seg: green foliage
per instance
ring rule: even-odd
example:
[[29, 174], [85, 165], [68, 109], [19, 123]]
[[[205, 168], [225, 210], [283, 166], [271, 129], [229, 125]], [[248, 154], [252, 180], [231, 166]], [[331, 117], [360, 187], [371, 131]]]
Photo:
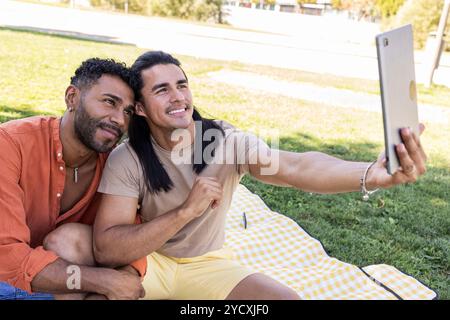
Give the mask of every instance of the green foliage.
[[377, 14], [381, 14], [382, 17], [388, 17], [396, 14], [399, 8], [406, 0], [332, 0], [332, 6], [337, 9], [352, 10], [364, 10], [376, 13]]
[[251, 0], [252, 3], [256, 4], [260, 4], [262, 3], [264, 5], [274, 5], [276, 4], [276, 0]]
[[151, 14], [160, 16], [177, 17], [187, 19], [192, 16], [192, 8], [195, 0], [158, 0], [154, 1], [150, 0], [150, 10]]
[[363, 18], [376, 17], [380, 14], [376, 4], [377, 0], [333, 0], [332, 5], [335, 9], [342, 10], [348, 10], [359, 20]]
[[[201, 21], [213, 20], [219, 23], [223, 23], [223, 13], [221, 9], [222, 0], [128, 0], [128, 8], [129, 12], [147, 15], [156, 15], [166, 17], [174, 17], [184, 19], [189, 19]], [[113, 7], [119, 10], [124, 10], [127, 0], [90, 0], [93, 6], [111, 8]]]
[[118, 10], [125, 10], [125, 3], [128, 2], [128, 10], [130, 13], [145, 14], [147, 13], [148, 4], [149, 0], [90, 0], [91, 5], [95, 7], [100, 7], [109, 9], [114, 8]]
[[405, 0], [376, 0], [376, 4], [380, 12], [382, 17], [384, 18], [392, 16], [395, 16], [400, 7], [404, 4]]
[[[332, 4], [335, 9], [344, 10], [348, 10], [354, 13], [358, 19], [365, 17], [381, 17], [382, 24], [384, 29], [389, 29], [411, 23], [413, 25], [415, 44], [415, 48], [423, 48], [430, 32], [436, 31], [442, 11], [444, 0], [332, 0]], [[447, 39], [450, 39], [450, 19], [447, 24]]]
[[361, 10], [365, 9], [370, 11], [375, 5], [377, 0], [332, 0], [332, 6], [337, 9], [344, 10]]
[[[388, 27], [395, 26], [399, 26], [411, 23], [413, 27], [415, 44], [417, 48], [423, 48], [430, 32], [436, 31], [438, 26], [443, 7], [444, 1], [440, 0], [407, 0], [404, 5], [400, 8], [396, 17]], [[446, 30], [448, 35], [450, 32], [450, 21], [448, 21]]]
[[206, 21], [211, 19], [222, 24], [223, 20], [223, 13], [221, 8], [222, 0], [149, 0], [149, 11], [152, 15], [156, 15], [166, 17], [176, 17], [186, 19], [192, 19], [200, 21]]
[[331, 3], [333, 8], [341, 10], [341, 9], [345, 9], [344, 7], [343, 0], [332, 0]]
[[306, 4], [313, 4], [317, 3], [317, 0], [297, 0], [297, 2], [299, 5]]

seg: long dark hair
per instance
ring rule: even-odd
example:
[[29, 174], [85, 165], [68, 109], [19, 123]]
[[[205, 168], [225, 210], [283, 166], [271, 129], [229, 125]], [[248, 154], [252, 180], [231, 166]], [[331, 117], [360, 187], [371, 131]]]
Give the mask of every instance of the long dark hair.
[[[151, 131], [144, 117], [133, 114], [130, 120], [128, 132], [129, 142], [136, 153], [142, 166], [146, 183], [148, 188], [151, 193], [156, 194], [161, 191], [167, 192], [172, 189], [173, 183], [163, 166], [153, 147], [151, 140]], [[136, 100], [142, 101], [142, 95], [141, 91], [144, 86], [144, 82], [142, 78], [142, 71], [159, 64], [173, 64], [179, 67], [183, 71], [187, 81], [187, 77], [178, 60], [170, 55], [161, 51], [150, 51], [140, 55], [131, 67], [131, 84], [135, 92]], [[196, 131], [196, 135], [201, 134], [202, 145], [194, 144], [194, 155], [200, 147], [202, 158], [200, 163], [193, 162], [193, 171], [198, 174], [202, 172], [208, 165], [203, 157], [203, 150], [212, 143], [217, 143], [214, 138], [210, 141], [204, 141], [203, 137], [206, 131], [210, 129], [217, 129], [224, 135], [223, 129], [215, 122], [211, 119], [206, 119], [202, 117], [198, 111], [194, 107], [193, 114], [193, 121], [201, 121], [201, 132]], [[214, 150], [212, 154], [214, 157]]]

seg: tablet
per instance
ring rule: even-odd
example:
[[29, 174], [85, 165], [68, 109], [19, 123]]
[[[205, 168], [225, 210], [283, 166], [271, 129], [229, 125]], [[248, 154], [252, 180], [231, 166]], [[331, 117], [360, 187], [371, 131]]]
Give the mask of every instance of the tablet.
[[385, 144], [385, 152], [387, 160], [387, 169], [389, 174], [394, 174], [399, 166], [399, 161], [394, 147], [401, 142], [400, 128], [409, 127], [419, 137], [419, 129], [415, 72], [412, 25], [411, 24], [377, 35], [376, 40], [381, 95]]

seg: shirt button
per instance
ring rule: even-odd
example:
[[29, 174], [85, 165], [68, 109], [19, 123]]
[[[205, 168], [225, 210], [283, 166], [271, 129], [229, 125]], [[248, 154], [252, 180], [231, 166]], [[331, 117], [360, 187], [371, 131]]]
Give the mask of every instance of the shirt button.
[[57, 157], [59, 157], [59, 158], [63, 155], [61, 153], [57, 153]]
[[65, 167], [61, 166], [58, 168], [62, 171], [65, 169], [63, 168]]
[[57, 193], [57, 197], [60, 198], [61, 197], [61, 193]]

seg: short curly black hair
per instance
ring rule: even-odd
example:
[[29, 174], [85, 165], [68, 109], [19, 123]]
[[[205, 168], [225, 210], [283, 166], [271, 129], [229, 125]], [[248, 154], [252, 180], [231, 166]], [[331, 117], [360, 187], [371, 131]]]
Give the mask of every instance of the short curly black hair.
[[70, 83], [75, 86], [81, 89], [89, 88], [96, 83], [101, 76], [105, 74], [119, 77], [121, 79], [128, 85], [130, 86], [130, 69], [124, 64], [126, 63], [118, 62], [112, 59], [91, 58], [82, 62], [75, 72], [75, 75], [71, 77]]

